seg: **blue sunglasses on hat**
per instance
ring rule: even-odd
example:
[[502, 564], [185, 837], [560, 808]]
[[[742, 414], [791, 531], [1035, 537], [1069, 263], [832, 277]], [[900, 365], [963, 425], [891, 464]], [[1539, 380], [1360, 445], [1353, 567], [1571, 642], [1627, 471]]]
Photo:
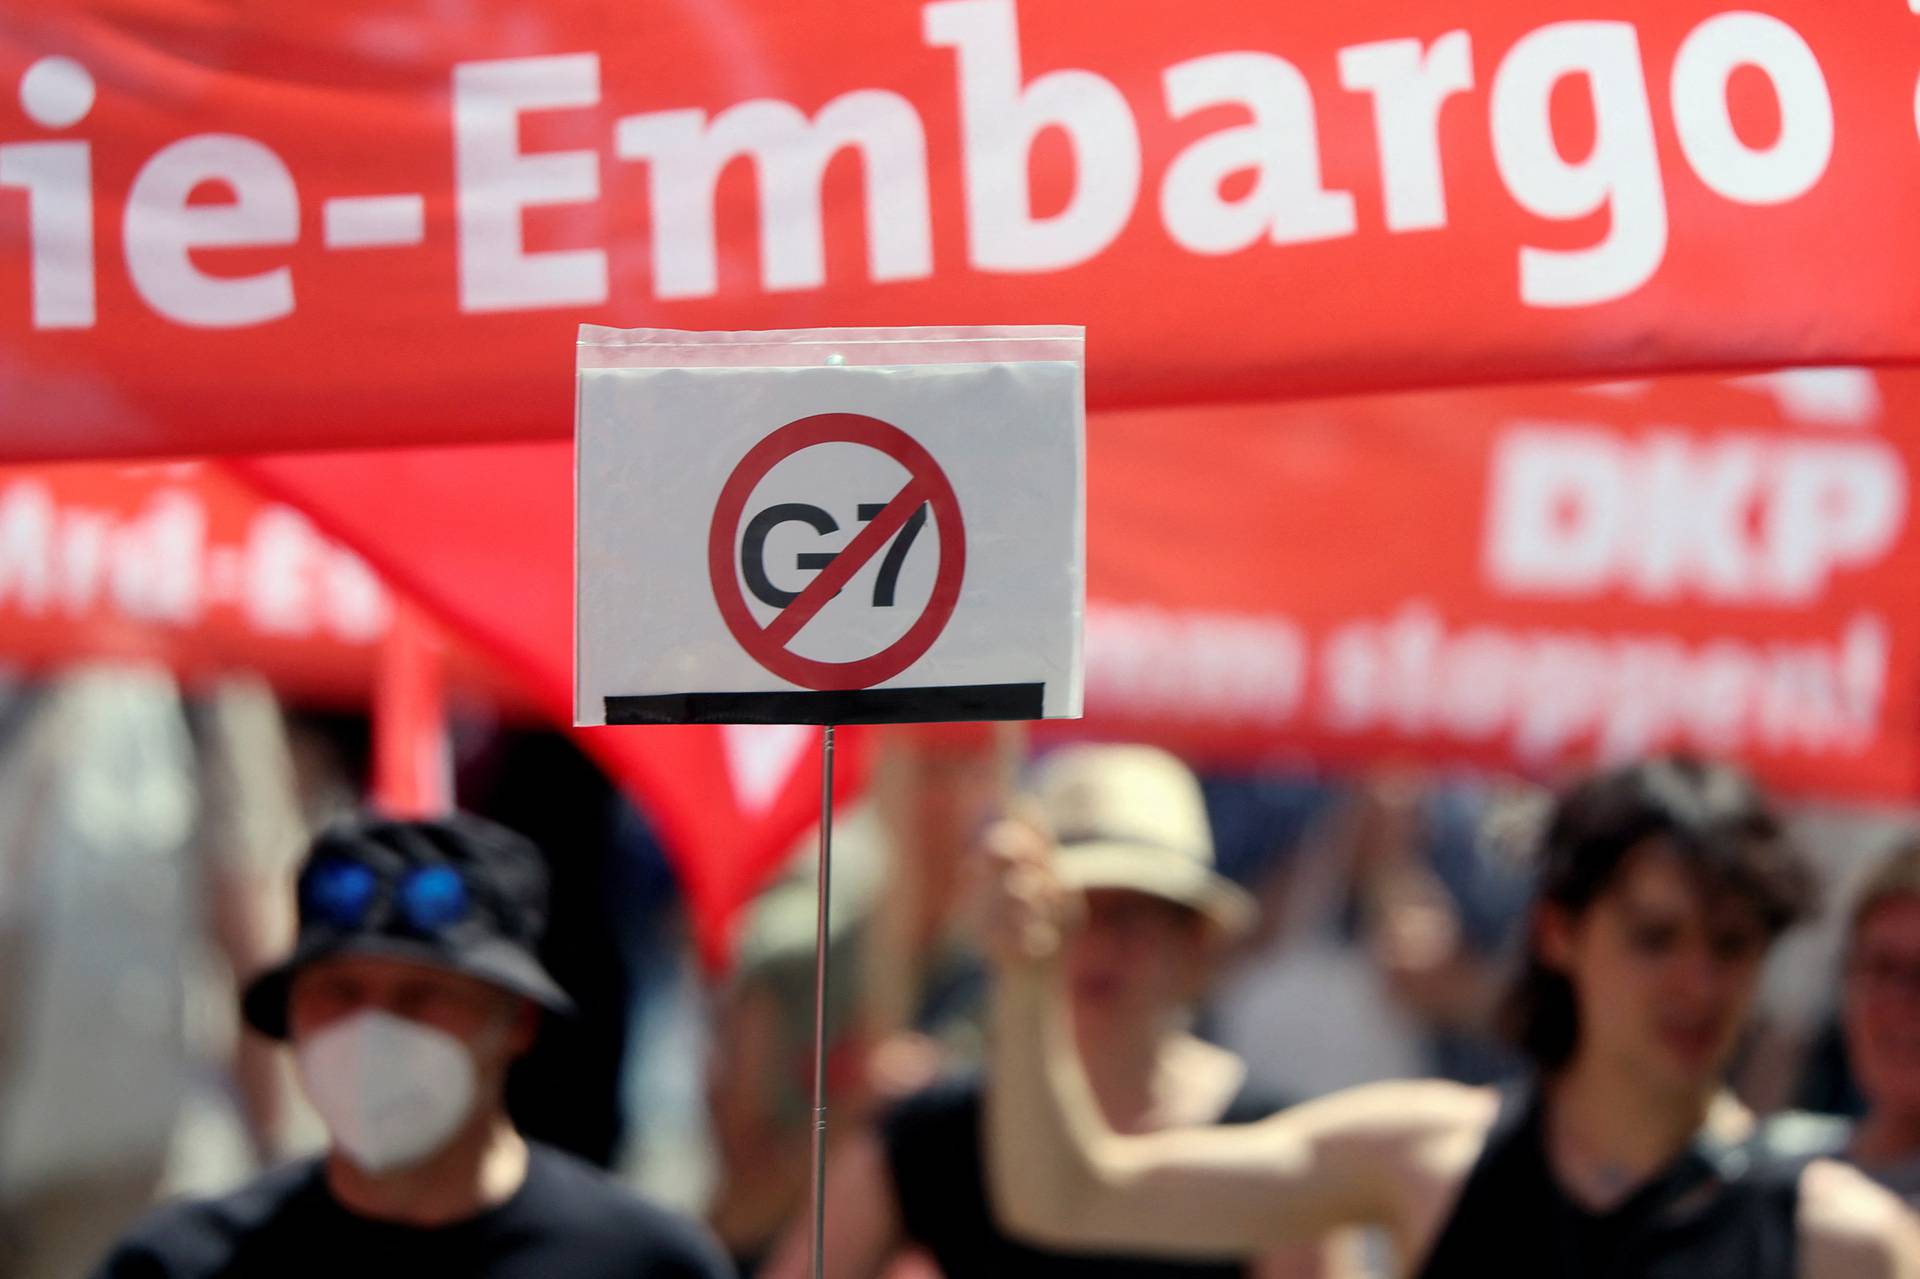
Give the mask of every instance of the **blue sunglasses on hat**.
[[372, 813], [340, 818], [315, 836], [298, 887], [300, 930], [289, 956], [251, 979], [241, 997], [247, 1023], [272, 1038], [288, 1037], [286, 1005], [294, 978], [309, 965], [336, 955], [365, 953], [445, 968], [489, 982], [559, 1013], [571, 1012], [573, 1004], [539, 960], [537, 948], [546, 920], [547, 876], [540, 850], [523, 836], [469, 814], [404, 821]]
[[432, 935], [468, 919], [474, 908], [472, 891], [457, 869], [449, 865], [437, 864], [409, 867], [397, 876], [386, 874], [365, 862], [336, 857], [315, 862], [302, 877], [299, 895], [303, 917], [345, 932], [389, 927], [397, 920], [407, 931], [420, 935]]

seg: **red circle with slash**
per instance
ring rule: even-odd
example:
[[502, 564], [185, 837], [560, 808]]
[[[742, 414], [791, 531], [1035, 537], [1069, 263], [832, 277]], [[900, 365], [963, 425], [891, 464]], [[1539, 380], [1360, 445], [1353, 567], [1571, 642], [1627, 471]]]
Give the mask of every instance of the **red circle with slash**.
[[[719, 494], [709, 534], [709, 568], [716, 604], [730, 632], [745, 651], [769, 671], [794, 684], [819, 691], [857, 690], [874, 686], [901, 673], [926, 653], [948, 624], [959, 597], [965, 562], [965, 535], [959, 504], [950, 483], [932, 455], [906, 432], [880, 419], [853, 413], [825, 413], [799, 419], [774, 430], [751, 449], [732, 472]], [[764, 628], [756, 621], [743, 595], [735, 563], [735, 544], [744, 507], [755, 486], [782, 460], [812, 446], [847, 442], [876, 449], [908, 471], [907, 484]], [[868, 657], [846, 662], [821, 661], [797, 654], [788, 647], [794, 637], [870, 558], [882, 550], [923, 503], [929, 506], [938, 527], [939, 558], [932, 590], [922, 613], [898, 640]]]

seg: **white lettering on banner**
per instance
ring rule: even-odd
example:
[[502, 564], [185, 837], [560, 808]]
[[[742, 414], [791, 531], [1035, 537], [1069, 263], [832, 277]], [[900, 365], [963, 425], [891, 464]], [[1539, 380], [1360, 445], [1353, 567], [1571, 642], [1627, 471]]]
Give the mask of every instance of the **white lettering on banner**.
[[1858, 367], [1830, 366], [1786, 369], [1728, 379], [1731, 385], [1756, 388], [1770, 393], [1786, 416], [1806, 425], [1852, 428], [1873, 426], [1878, 420], [1883, 406], [1878, 380], [1871, 370]]
[[71, 511], [60, 525], [57, 545], [61, 564], [65, 570], [60, 601], [69, 613], [82, 613], [92, 608], [98, 599], [101, 580], [108, 563], [107, 546], [111, 522], [103, 513], [86, 509]]
[[[1017, 23], [1012, 0], [939, 0], [922, 11], [927, 43], [956, 49], [958, 65], [970, 261], [980, 269], [1015, 272], [1055, 270], [1087, 261], [1108, 247], [1132, 214], [1140, 183], [1141, 151], [1136, 123], [1125, 97], [1109, 80], [1085, 70], [1054, 70], [1022, 86]], [[1033, 217], [1028, 174], [1030, 149], [1041, 130], [1059, 128], [1073, 145], [1076, 187], [1065, 208], [1045, 218]]]
[[215, 603], [234, 602], [260, 633], [293, 638], [330, 637], [349, 643], [369, 644], [383, 635], [390, 621], [390, 603], [378, 579], [358, 557], [319, 534], [304, 517], [289, 508], [270, 506], [261, 511], [238, 546], [212, 543], [205, 504], [187, 489], [159, 488], [130, 514], [59, 501], [49, 485], [22, 479], [0, 489], [0, 610], [31, 619], [58, 617], [81, 620], [106, 610], [134, 622], [180, 627], [195, 626]]
[[1418, 40], [1398, 39], [1341, 49], [1338, 61], [1343, 88], [1373, 95], [1386, 227], [1391, 231], [1412, 231], [1439, 228], [1447, 223], [1445, 187], [1438, 133], [1439, 111], [1448, 98], [1473, 88], [1470, 37], [1464, 30], [1445, 34], [1423, 51]]
[[[1667, 241], [1667, 214], [1659, 160], [1635, 29], [1625, 22], [1552, 23], [1521, 38], [1501, 63], [1492, 85], [1490, 111], [1495, 160], [1509, 191], [1528, 212], [1553, 220], [1579, 220], [1607, 208], [1611, 223], [1605, 239], [1584, 250], [1552, 250], [1526, 246], [1520, 250], [1520, 297], [1528, 304], [1543, 307], [1587, 306], [1627, 296], [1651, 278], [1663, 259]], [[1557, 84], [1573, 75], [1584, 78], [1591, 96], [1595, 135], [1591, 151], [1578, 163], [1564, 159], [1554, 136], [1549, 100]]]
[[1660, 603], [1687, 596], [1727, 603], [1801, 605], [1817, 599], [1835, 572], [1870, 566], [1891, 550], [1906, 520], [1907, 475], [1898, 451], [1878, 438], [1790, 438], [1743, 432], [1704, 439], [1671, 430], [1631, 437], [1580, 426], [1532, 425], [1506, 431], [1493, 450], [1482, 568], [1494, 588], [1520, 596], [1583, 597], [1618, 589], [1637, 599]]
[[268, 506], [254, 517], [245, 535], [241, 606], [250, 625], [263, 634], [296, 638], [326, 634], [350, 643], [370, 643], [384, 634], [391, 620], [390, 603], [378, 580], [358, 557], [323, 538], [305, 517], [289, 507]]
[[[244, 277], [209, 276], [193, 263], [192, 251], [224, 247], [284, 246], [296, 242], [299, 225], [298, 196], [291, 173], [275, 152], [253, 139], [227, 134], [202, 134], [176, 142], [151, 157], [134, 181], [125, 208], [124, 228], [129, 276], [145, 300], [157, 311], [178, 322], [199, 327], [242, 327], [291, 314], [295, 300], [290, 270], [285, 265]], [[232, 202], [218, 205], [189, 204], [194, 188], [208, 182], [222, 183], [232, 191]]]
[[529, 253], [525, 248], [521, 215], [525, 208], [590, 202], [599, 199], [598, 160], [592, 151], [577, 150], [528, 155], [519, 149], [519, 119], [522, 112], [597, 105], [600, 99], [598, 55], [584, 53], [457, 64], [452, 78], [461, 304], [463, 311], [487, 311], [598, 304], [607, 300], [607, 256], [597, 247]]
[[353, 552], [322, 537], [319, 541], [322, 548], [325, 607], [323, 611], [324, 624], [335, 636], [348, 643], [371, 644], [385, 635], [392, 621], [392, 605], [381, 579], [366, 562]]
[[32, 323], [37, 329], [85, 329], [94, 326], [96, 302], [92, 249], [93, 227], [89, 144], [76, 142], [15, 143], [0, 148], [0, 186], [24, 189], [28, 195], [28, 236], [31, 248]]
[[718, 290], [715, 196], [721, 172], [738, 156], [752, 156], [759, 188], [762, 280], [768, 290], [818, 288], [825, 282], [825, 235], [822, 223], [822, 184], [830, 159], [845, 147], [859, 150], [864, 173], [870, 274], [875, 281], [920, 278], [933, 272], [925, 142], [918, 113], [903, 96], [879, 90], [860, 90], [827, 102], [812, 123], [792, 104], [774, 100], [750, 101], [725, 110], [708, 125], [703, 111], [687, 110], [627, 116], [615, 126], [615, 151], [623, 158], [648, 160], [653, 223], [652, 260], [656, 292], [662, 298], [709, 296]]
[[[1170, 68], [1164, 75], [1169, 112], [1176, 118], [1221, 105], [1241, 105], [1252, 115], [1252, 123], [1221, 130], [1190, 144], [1169, 166], [1161, 191], [1161, 213], [1171, 236], [1189, 251], [1205, 254], [1233, 253], [1265, 238], [1280, 245], [1353, 235], [1356, 225], [1352, 194], [1323, 189], [1313, 99], [1306, 78], [1286, 60], [1262, 53], [1231, 53], [1196, 59]], [[1235, 201], [1221, 199], [1220, 190], [1227, 177], [1249, 169], [1258, 175], [1251, 191]]]
[[[714, 196], [733, 159], [750, 156], [758, 179], [760, 286], [769, 292], [825, 286], [824, 174], [849, 149], [862, 161], [868, 276], [882, 282], [934, 274], [929, 138], [913, 100], [883, 88], [851, 89], [808, 114], [799, 104], [763, 97], [716, 109], [674, 108], [615, 116], [607, 140], [614, 156], [647, 164], [647, 208], [634, 213], [605, 206], [597, 149], [522, 150], [522, 117], [557, 111], [604, 113], [599, 53], [579, 52], [454, 63], [449, 88], [458, 309], [471, 313], [598, 305], [608, 301], [613, 228], [642, 220], [649, 232], [619, 239], [649, 246], [654, 297], [710, 297], [720, 289]], [[951, 52], [967, 262], [977, 272], [1059, 271], [1100, 256], [1133, 220], [1144, 177], [1140, 119], [1157, 108], [1169, 122], [1224, 109], [1248, 118], [1190, 141], [1169, 160], [1158, 189], [1159, 228], [1184, 251], [1204, 257], [1360, 235], [1355, 192], [1325, 186], [1314, 88], [1297, 63], [1272, 50], [1233, 50], [1189, 58], [1161, 70], [1162, 104], [1131, 103], [1111, 79], [1087, 68], [1053, 69], [1026, 79], [1014, 0], [934, 0], [921, 8], [924, 44]], [[1663, 104], [1648, 93], [1639, 31], [1621, 21], [1556, 21], [1522, 34], [1494, 65], [1486, 110], [1498, 180], [1521, 210], [1559, 224], [1607, 215], [1604, 234], [1584, 248], [1517, 246], [1517, 296], [1529, 308], [1591, 307], [1632, 295], [1657, 274], [1667, 253], [1669, 214], [1654, 113], [1668, 110], [1684, 164], [1715, 196], [1742, 206], [1788, 203], [1819, 187], [1835, 147], [1835, 116], [1823, 67], [1805, 36], [1777, 16], [1729, 10], [1697, 22], [1677, 45]], [[200, 271], [192, 255], [206, 248], [295, 245], [301, 225], [298, 192], [288, 165], [265, 142], [206, 132], [164, 145], [134, 177], [121, 228], [129, 277], [151, 310], [182, 325], [225, 328], [267, 323], [295, 309], [292, 265], [235, 278]], [[1416, 233], [1450, 225], [1440, 114], [1471, 102], [1476, 80], [1471, 32], [1460, 28], [1432, 39], [1386, 38], [1334, 50], [1340, 88], [1370, 100], [1384, 234]], [[34, 329], [87, 329], [96, 324], [95, 165], [87, 140], [45, 137], [0, 142], [0, 193], [26, 195], [26, 297]], [[433, 193], [386, 191], [324, 198], [321, 246], [333, 250], [431, 243], [437, 228], [416, 216], [440, 205]], [[36, 60], [19, 83], [29, 123], [54, 133], [82, 122], [95, 105], [93, 74], [70, 57]], [[1741, 67], [1764, 74], [1779, 104], [1780, 130], [1769, 146], [1749, 146], [1733, 128], [1726, 90]], [[1036, 215], [1029, 168], [1041, 133], [1064, 137], [1073, 157], [1064, 207]], [[1553, 96], [1576, 86], [1591, 101], [1595, 139], [1582, 158], [1569, 160], [1554, 133]], [[523, 214], [531, 208], [568, 209], [565, 247], [528, 248]], [[211, 181], [232, 191], [227, 204], [193, 203], [193, 188]], [[1228, 200], [1225, 181], [1250, 172], [1251, 188]]]
[[97, 96], [97, 86], [90, 72], [74, 59], [59, 54], [38, 58], [22, 75], [19, 97], [23, 111], [37, 124], [52, 130], [64, 129], [79, 123], [91, 110]]
[[146, 510], [114, 531], [112, 559], [109, 570], [109, 600], [120, 614], [176, 625], [188, 625], [200, 614], [207, 516], [203, 504], [180, 490], [163, 490], [152, 497]]
[[418, 244], [424, 239], [425, 211], [423, 198], [418, 195], [339, 197], [326, 201], [323, 207], [323, 241], [328, 248], [380, 247]]
[[15, 607], [31, 616], [46, 611], [52, 602], [55, 579], [53, 541], [55, 525], [55, 512], [51, 493], [43, 485], [23, 483], [13, 485], [0, 496], [0, 607]]
[[246, 534], [241, 608], [250, 626], [264, 635], [296, 638], [328, 633], [350, 642], [370, 642], [385, 631], [389, 613], [383, 592], [370, 607], [366, 597], [367, 569], [321, 536], [304, 516], [288, 507], [271, 506], [256, 514]]
[[389, 617], [384, 594], [368, 597], [368, 571], [354, 557], [327, 542], [304, 516], [291, 508], [275, 506], [256, 514], [247, 536], [248, 551], [244, 607], [250, 623], [265, 635], [303, 636], [330, 629], [348, 641], [369, 642], [384, 631]]
[[1122, 713], [1229, 724], [1274, 725], [1293, 719], [1303, 703], [1307, 680], [1308, 646], [1300, 629], [1285, 618], [1197, 612], [1172, 612], [1149, 607], [1091, 604], [1085, 612], [1086, 699], [1093, 713]]
[[[1808, 191], [1824, 173], [1833, 148], [1834, 120], [1827, 86], [1816, 56], [1799, 33], [1778, 18], [1759, 13], [1733, 12], [1712, 17], [1695, 28], [1681, 45], [1672, 72], [1672, 110], [1680, 144], [1694, 170], [1708, 186], [1732, 201], [1762, 205], [1786, 202]], [[1731, 72], [1743, 65], [1757, 68], [1767, 75], [1779, 102], [1780, 128], [1777, 140], [1768, 148], [1750, 148], [1738, 137], [1728, 113], [1726, 91]]]
[[1692, 646], [1666, 636], [1602, 634], [1573, 630], [1512, 630], [1482, 625], [1451, 631], [1431, 604], [1412, 600], [1387, 620], [1349, 622], [1327, 635], [1322, 655], [1322, 712], [1327, 726], [1346, 735], [1382, 731], [1483, 745], [1505, 740], [1522, 759], [1545, 764], [1576, 745], [1589, 744], [1604, 759], [1620, 759], [1680, 745], [1711, 752], [1858, 753], [1872, 745], [1884, 701], [1890, 646], [1888, 627], [1875, 613], [1856, 613], [1834, 640], [1751, 642], [1723, 638]]
[[[0, 185], [27, 191], [32, 321], [36, 329], [82, 329], [94, 326], [96, 302], [94, 274], [91, 146], [84, 142], [32, 142], [0, 146]], [[91, 75], [80, 63], [58, 55], [37, 60], [22, 77], [20, 97], [23, 109], [38, 124], [56, 131], [80, 122], [93, 107], [96, 89]]]

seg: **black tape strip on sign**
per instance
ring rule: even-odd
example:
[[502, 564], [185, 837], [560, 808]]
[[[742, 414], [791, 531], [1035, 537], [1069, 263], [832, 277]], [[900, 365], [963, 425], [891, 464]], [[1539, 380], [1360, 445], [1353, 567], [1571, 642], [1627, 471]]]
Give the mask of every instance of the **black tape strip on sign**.
[[1044, 683], [1022, 683], [796, 692], [755, 692], [612, 696], [604, 698], [605, 720], [608, 725], [652, 725], [686, 723], [740, 723], [837, 725], [1039, 719], [1043, 714]]

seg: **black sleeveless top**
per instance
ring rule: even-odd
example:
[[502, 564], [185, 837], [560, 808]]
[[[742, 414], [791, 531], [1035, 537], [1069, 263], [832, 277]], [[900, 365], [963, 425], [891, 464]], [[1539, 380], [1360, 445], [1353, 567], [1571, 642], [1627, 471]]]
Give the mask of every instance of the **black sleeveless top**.
[[1546, 1155], [1542, 1104], [1531, 1088], [1504, 1093], [1498, 1118], [1420, 1274], [1420, 1279], [1479, 1279], [1499, 1275], [1577, 1279], [1796, 1279], [1798, 1254], [1796, 1228], [1799, 1175], [1810, 1157], [1783, 1155], [1770, 1149], [1764, 1124], [1747, 1142], [1718, 1144], [1705, 1136], [1618, 1206], [1601, 1214], [1587, 1210], [1560, 1190]]
[[[1011, 1239], [1000, 1230], [989, 1209], [983, 1153], [983, 1099], [977, 1079], [939, 1084], [898, 1104], [881, 1120], [880, 1129], [904, 1232], [932, 1255], [947, 1279], [1021, 1279], [1026, 1276], [1096, 1279], [1239, 1279], [1249, 1273], [1245, 1263], [1059, 1252], [1032, 1247]], [[1283, 1108], [1283, 1104], [1243, 1087], [1218, 1122], [1231, 1124], [1255, 1122]]]

